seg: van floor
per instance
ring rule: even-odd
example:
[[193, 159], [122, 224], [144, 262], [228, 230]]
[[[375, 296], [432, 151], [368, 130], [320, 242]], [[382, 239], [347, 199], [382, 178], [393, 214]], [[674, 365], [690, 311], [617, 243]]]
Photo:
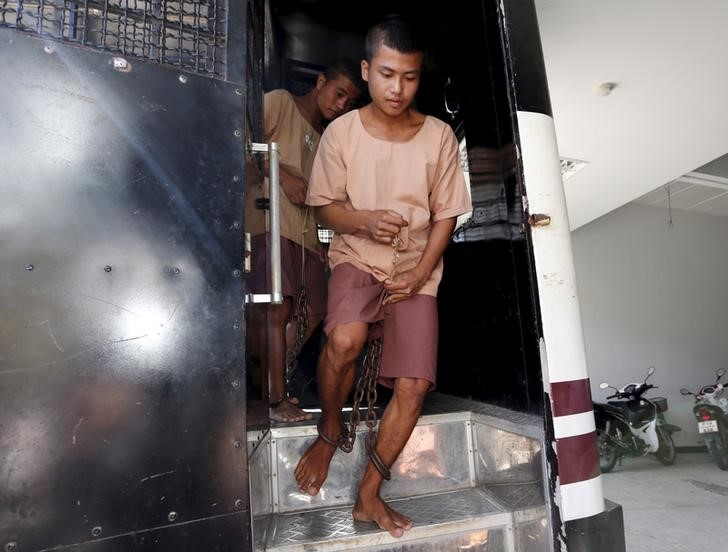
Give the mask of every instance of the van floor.
[[725, 535], [725, 528], [728, 517], [728, 472], [720, 470], [712, 461], [707, 452], [680, 453], [678, 448], [676, 463], [671, 466], [662, 466], [653, 456], [627, 459], [612, 472], [602, 476], [605, 497], [620, 504], [623, 509], [627, 552], [694, 552], [698, 550], [721, 552], [728, 551], [728, 540]]

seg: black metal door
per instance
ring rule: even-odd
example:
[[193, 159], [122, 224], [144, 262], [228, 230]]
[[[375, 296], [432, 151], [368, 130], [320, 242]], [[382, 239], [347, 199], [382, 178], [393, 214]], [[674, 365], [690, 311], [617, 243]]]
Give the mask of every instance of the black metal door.
[[31, 36], [0, 27], [0, 446], [0, 550], [17, 551], [59, 549], [72, 545], [74, 550], [246, 550], [250, 548], [246, 456], [243, 275], [243, 148], [245, 93], [238, 85], [169, 67]]

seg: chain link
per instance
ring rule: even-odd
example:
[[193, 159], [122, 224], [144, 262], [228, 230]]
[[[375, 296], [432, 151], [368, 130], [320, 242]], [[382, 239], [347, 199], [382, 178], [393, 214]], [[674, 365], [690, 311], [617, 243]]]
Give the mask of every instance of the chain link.
[[376, 385], [381, 357], [382, 339], [378, 338], [369, 342], [362, 366], [362, 372], [357, 382], [352, 409], [349, 421], [344, 432], [341, 437], [340, 449], [347, 453], [352, 452], [356, 436], [356, 431], [360, 422], [360, 406], [366, 394], [367, 403], [366, 425], [370, 434], [374, 432], [377, 422], [376, 413], [374, 409], [377, 397]]
[[286, 356], [285, 385], [286, 397], [291, 399], [291, 383], [294, 372], [297, 366], [297, 361], [305, 341], [309, 326], [307, 293], [304, 285], [300, 288], [294, 312], [297, 313], [295, 322], [296, 326], [296, 334], [295, 341], [291, 349], [289, 349]]
[[301, 285], [293, 311], [296, 317], [296, 331], [294, 344], [291, 349], [287, 351], [285, 365], [285, 390], [286, 398], [291, 399], [291, 383], [297, 364], [298, 358], [305, 342], [309, 328], [308, 305], [308, 300], [306, 288], [306, 255], [305, 240], [307, 231], [306, 224], [309, 215], [310, 209], [306, 208], [304, 214], [301, 233]]

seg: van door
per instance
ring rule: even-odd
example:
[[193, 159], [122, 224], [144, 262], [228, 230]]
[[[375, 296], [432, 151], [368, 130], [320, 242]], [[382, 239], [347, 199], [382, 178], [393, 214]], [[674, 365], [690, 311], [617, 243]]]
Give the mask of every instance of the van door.
[[247, 4], [221, 0], [132, 3], [110, 0], [100, 9], [92, 2], [11, 2], [0, 7], [0, 251], [0, 306], [0, 546], [5, 550], [47, 550], [73, 545], [74, 550], [249, 550], [245, 437], [243, 147], [247, 93], [240, 85], [245, 76], [244, 45]]

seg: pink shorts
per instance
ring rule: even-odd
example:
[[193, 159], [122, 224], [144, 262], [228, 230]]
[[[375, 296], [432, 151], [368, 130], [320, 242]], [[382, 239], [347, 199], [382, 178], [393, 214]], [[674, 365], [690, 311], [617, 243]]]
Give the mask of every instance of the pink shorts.
[[[270, 293], [270, 268], [269, 255], [270, 233], [253, 236], [251, 240], [251, 271], [247, 276], [246, 285], [248, 293]], [[326, 279], [325, 266], [317, 254], [306, 248], [305, 253], [305, 275], [309, 312], [313, 315], [324, 315], [326, 306]], [[302, 282], [302, 273], [301, 260], [302, 246], [288, 239], [281, 237], [282, 291], [284, 297], [293, 297], [295, 307], [295, 299], [298, 295]]]
[[370, 323], [369, 340], [382, 336], [382, 356], [378, 383], [393, 388], [395, 378], [418, 378], [430, 381], [430, 392], [435, 388], [438, 338], [437, 302], [434, 296], [418, 294], [408, 299], [389, 305], [383, 305], [384, 287], [374, 276], [347, 263], [341, 263], [334, 268], [329, 280], [328, 306], [324, 329], [327, 335], [337, 326], [354, 322]]

